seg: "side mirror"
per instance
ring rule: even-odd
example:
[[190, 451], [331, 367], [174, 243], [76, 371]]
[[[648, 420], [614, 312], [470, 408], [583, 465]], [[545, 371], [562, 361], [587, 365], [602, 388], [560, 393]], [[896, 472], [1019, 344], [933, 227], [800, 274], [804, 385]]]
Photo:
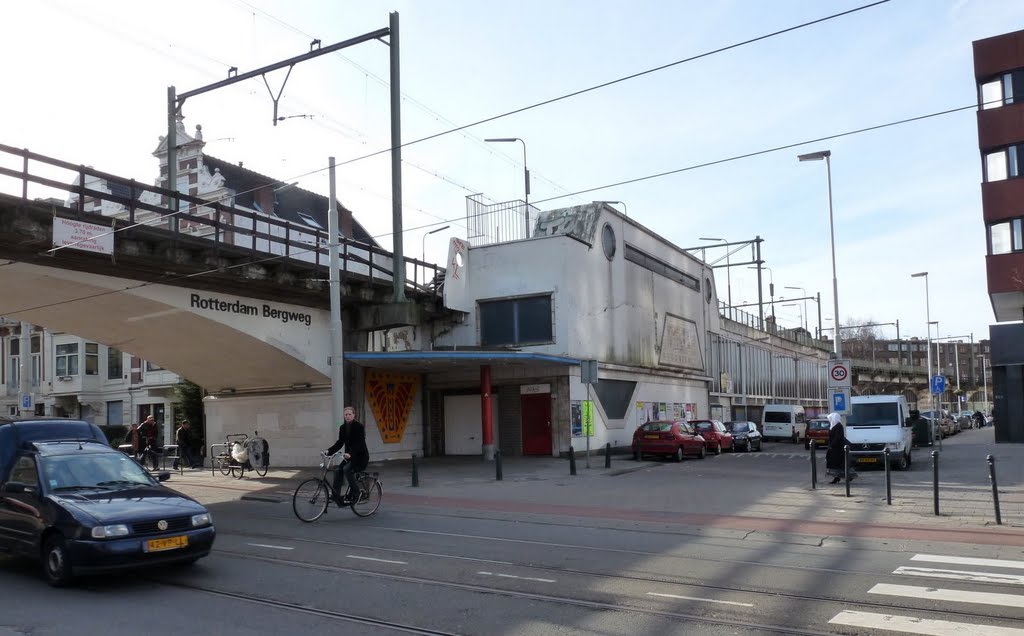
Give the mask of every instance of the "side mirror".
[[3, 486], [2, 491], [7, 494], [33, 494], [37, 492], [37, 486], [26, 484], [22, 482], [9, 482]]

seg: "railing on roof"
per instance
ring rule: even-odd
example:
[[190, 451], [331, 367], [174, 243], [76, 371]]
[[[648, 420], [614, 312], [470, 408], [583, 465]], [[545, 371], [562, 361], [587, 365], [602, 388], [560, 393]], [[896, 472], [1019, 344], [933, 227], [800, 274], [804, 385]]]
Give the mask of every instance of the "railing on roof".
[[[122, 230], [136, 225], [156, 228], [172, 232], [172, 242], [181, 237], [207, 239], [219, 245], [248, 248], [251, 252], [254, 264], [273, 259], [303, 261], [325, 271], [329, 263], [329, 233], [321, 228], [309, 227], [268, 215], [150, 185], [0, 143], [0, 191], [17, 196], [26, 201], [45, 200], [46, 196], [28, 197], [40, 187], [69, 193], [62, 205], [79, 215], [97, 213], [115, 219], [113, 230]], [[362, 277], [381, 284], [392, 282], [393, 254], [377, 246], [342, 237], [339, 241], [343, 283], [348, 276]], [[418, 259], [405, 257], [406, 291], [421, 295], [437, 296], [445, 269]], [[177, 203], [178, 213], [172, 213], [168, 204], [173, 198]], [[11, 191], [10, 184], [19, 182], [20, 193]], [[86, 211], [86, 205], [96, 206], [97, 212]]]
[[502, 202], [486, 203], [484, 194], [475, 194], [466, 196], [466, 214], [467, 238], [473, 245], [502, 243], [531, 237], [533, 224], [539, 215], [539, 209], [528, 204], [523, 200], [514, 200]]
[[833, 346], [830, 341], [825, 341], [815, 338], [802, 328], [787, 329], [780, 327], [777, 323], [766, 319], [762, 328], [761, 320], [758, 316], [737, 308], [731, 307], [726, 303], [719, 301], [719, 316], [753, 329], [766, 332], [802, 345], [828, 351], [832, 350]]

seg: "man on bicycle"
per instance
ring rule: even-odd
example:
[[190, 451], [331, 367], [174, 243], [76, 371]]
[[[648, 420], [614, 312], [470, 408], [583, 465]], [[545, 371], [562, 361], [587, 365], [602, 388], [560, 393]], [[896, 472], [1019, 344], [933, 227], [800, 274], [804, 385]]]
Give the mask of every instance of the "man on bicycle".
[[368, 449], [366, 445], [364, 425], [355, 419], [355, 412], [353, 406], [345, 406], [344, 411], [344, 423], [339, 426], [338, 440], [325, 452], [329, 455], [333, 455], [344, 447], [345, 451], [343, 456], [346, 461], [335, 474], [333, 487], [336, 493], [341, 493], [341, 480], [343, 472], [349, 484], [348, 494], [343, 498], [335, 494], [335, 503], [340, 506], [347, 505], [356, 499], [359, 495], [359, 489], [356, 483], [355, 473], [366, 470], [369, 460]]

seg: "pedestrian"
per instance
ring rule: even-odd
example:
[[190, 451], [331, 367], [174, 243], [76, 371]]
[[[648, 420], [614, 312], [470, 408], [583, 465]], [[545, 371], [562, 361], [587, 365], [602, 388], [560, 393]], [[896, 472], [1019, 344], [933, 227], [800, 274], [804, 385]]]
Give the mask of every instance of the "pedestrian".
[[157, 425], [153, 415], [148, 415], [138, 428], [139, 438], [139, 445], [142, 449], [142, 462], [144, 467], [147, 456], [151, 460], [154, 471], [159, 469], [159, 461], [157, 453]]
[[198, 464], [195, 458], [193, 448], [193, 441], [190, 423], [183, 419], [175, 434], [175, 441], [178, 447], [178, 451], [179, 459], [175, 459], [173, 466], [174, 469], [178, 469], [179, 461], [191, 468], [196, 468]]
[[[344, 448], [344, 456], [345, 462], [340, 469], [336, 471], [334, 477], [335, 503], [340, 506], [347, 505], [358, 497], [359, 489], [356, 483], [355, 473], [364, 471], [368, 465], [369, 457], [368, 449], [366, 445], [364, 425], [355, 419], [355, 412], [353, 406], [345, 406], [343, 415], [344, 421], [339, 427], [338, 439], [326, 452], [329, 456]], [[346, 497], [340, 497], [342, 473], [350, 485]]]
[[984, 427], [985, 423], [985, 418], [983, 413], [979, 410], [976, 410], [973, 415], [976, 422], [976, 427], [980, 429]]
[[[832, 484], [838, 483], [843, 478], [846, 471], [844, 447], [849, 444], [845, 436], [845, 429], [841, 417], [838, 413], [832, 412], [827, 417], [830, 425], [828, 447], [826, 455], [826, 474], [833, 476]], [[848, 481], [854, 479], [857, 473], [851, 468], [847, 477]]]

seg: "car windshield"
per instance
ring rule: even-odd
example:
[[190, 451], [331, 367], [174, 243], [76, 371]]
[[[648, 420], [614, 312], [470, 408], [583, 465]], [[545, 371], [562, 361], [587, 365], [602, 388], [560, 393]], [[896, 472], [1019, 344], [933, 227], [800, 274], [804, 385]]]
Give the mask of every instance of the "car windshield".
[[808, 424], [809, 428], [817, 430], [825, 430], [829, 429], [829, 422], [826, 420], [816, 420], [812, 421]]
[[714, 428], [711, 422], [694, 422], [693, 425], [696, 430], [701, 431], [710, 431]]
[[881, 426], [899, 424], [898, 407], [896, 403], [883, 403], [853, 404], [852, 413], [847, 416], [847, 426]]
[[45, 482], [52, 492], [93, 488], [114, 488], [127, 486], [154, 485], [154, 481], [142, 467], [126, 455], [116, 452], [109, 453], [77, 453], [42, 457], [41, 465]]
[[764, 413], [764, 421], [770, 423], [790, 423], [792, 420], [792, 415], [788, 412], [777, 412], [769, 411]]
[[670, 432], [672, 427], [672, 422], [652, 422], [647, 424], [643, 425], [642, 430], [645, 432]]
[[730, 430], [735, 433], [736, 432], [749, 432], [749, 425], [745, 422], [734, 422], [730, 424]]

